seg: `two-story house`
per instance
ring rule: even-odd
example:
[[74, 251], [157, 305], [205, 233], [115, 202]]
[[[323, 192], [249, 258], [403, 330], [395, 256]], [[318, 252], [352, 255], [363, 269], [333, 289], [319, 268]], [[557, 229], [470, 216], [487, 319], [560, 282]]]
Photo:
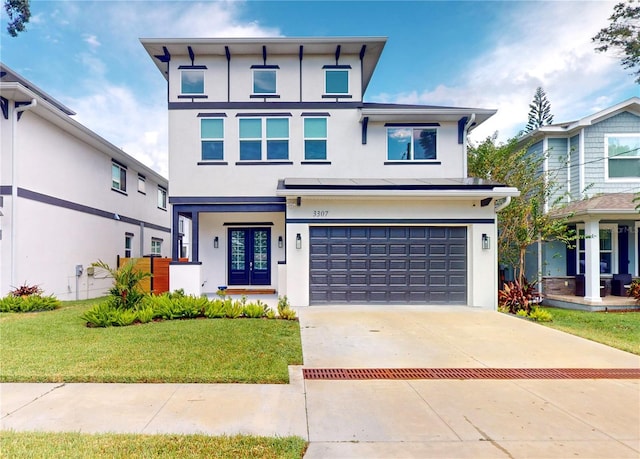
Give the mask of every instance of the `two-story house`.
[[12, 288], [23, 284], [38, 285], [48, 294], [53, 294], [63, 300], [83, 299], [104, 295], [112, 281], [99, 272], [89, 269], [91, 263], [101, 259], [115, 268], [118, 257], [136, 257], [150, 255], [168, 255], [170, 248], [170, 215], [167, 198], [169, 189], [167, 180], [73, 119], [74, 112], [6, 66], [0, 63], [0, 152], [0, 295], [6, 295]]
[[527, 145], [530, 152], [539, 154], [546, 153], [544, 169], [556, 181], [555, 195], [553, 199], [560, 202], [560, 207], [547, 209], [559, 217], [566, 217], [581, 237], [573, 249], [559, 242], [548, 242], [532, 248], [531, 255], [528, 259], [527, 277], [532, 280], [541, 277], [544, 292], [548, 294], [572, 294], [579, 291], [582, 296], [582, 288], [575, 289], [574, 279], [584, 277], [584, 302], [598, 303], [610, 289], [611, 279], [615, 274], [640, 275], [640, 215], [633, 200], [640, 192], [640, 97], [634, 97], [576, 121], [543, 126], [520, 139], [520, 145]]
[[[170, 196], [174, 229], [182, 216], [191, 220], [190, 262], [171, 265], [171, 287], [197, 294], [215, 292], [220, 285], [235, 288], [269, 287], [298, 306], [339, 303], [344, 304], [458, 304], [492, 309], [496, 307], [496, 202], [518, 194], [514, 188], [467, 178], [466, 143], [468, 132], [494, 114], [495, 110], [363, 102], [363, 98], [387, 38], [351, 38], [141, 39], [143, 45], [168, 83]], [[174, 231], [173, 259], [178, 260], [180, 243]]]

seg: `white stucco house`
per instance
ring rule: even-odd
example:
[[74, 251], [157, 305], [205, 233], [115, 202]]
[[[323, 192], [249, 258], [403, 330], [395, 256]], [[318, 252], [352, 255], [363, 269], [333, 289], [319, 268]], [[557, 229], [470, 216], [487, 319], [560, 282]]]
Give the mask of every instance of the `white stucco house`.
[[12, 288], [23, 284], [38, 285], [47, 293], [64, 300], [84, 299], [104, 295], [112, 281], [88, 268], [93, 261], [102, 260], [115, 267], [118, 257], [157, 255], [167, 256], [170, 252], [170, 214], [167, 198], [169, 187], [166, 179], [82, 125], [73, 119], [74, 112], [5, 65], [0, 63], [0, 262], [0, 295], [6, 295]]
[[576, 247], [568, 247], [559, 242], [550, 242], [532, 247], [527, 260], [527, 279], [540, 279], [545, 294], [583, 296], [585, 304], [601, 302], [601, 296], [612, 293], [621, 295], [620, 289], [612, 288], [612, 281], [619, 275], [627, 275], [625, 283], [629, 283], [629, 276], [640, 277], [640, 216], [633, 198], [640, 194], [640, 97], [633, 97], [577, 120], [543, 126], [521, 138], [518, 145], [527, 147], [532, 154], [546, 154], [545, 171], [553, 173], [558, 185], [554, 199], [559, 201], [559, 208], [549, 209], [555, 216], [568, 218], [571, 227], [582, 236]]
[[[184, 216], [191, 221], [190, 262], [171, 265], [171, 286], [196, 294], [215, 292], [219, 286], [246, 289], [268, 288], [288, 297], [294, 306], [333, 304], [452, 304], [494, 309], [497, 303], [496, 206], [518, 193], [514, 188], [467, 178], [466, 141], [469, 131], [496, 113], [487, 109], [368, 103], [363, 99], [387, 39], [376, 37], [333, 38], [141, 39], [142, 44], [168, 83], [169, 159], [173, 229]], [[172, 259], [179, 257], [178, 232], [174, 232]]]

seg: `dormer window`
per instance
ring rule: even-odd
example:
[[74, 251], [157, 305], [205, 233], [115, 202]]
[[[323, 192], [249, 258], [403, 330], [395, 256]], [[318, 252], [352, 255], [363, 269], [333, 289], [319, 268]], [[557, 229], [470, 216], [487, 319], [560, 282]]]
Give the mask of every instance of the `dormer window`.
[[181, 75], [181, 94], [204, 94], [204, 70], [182, 70]]
[[338, 94], [340, 95], [349, 93], [349, 69], [326, 69], [325, 72], [325, 94]]
[[276, 94], [276, 69], [254, 69], [253, 74], [253, 94], [260, 95], [265, 94], [267, 95]]

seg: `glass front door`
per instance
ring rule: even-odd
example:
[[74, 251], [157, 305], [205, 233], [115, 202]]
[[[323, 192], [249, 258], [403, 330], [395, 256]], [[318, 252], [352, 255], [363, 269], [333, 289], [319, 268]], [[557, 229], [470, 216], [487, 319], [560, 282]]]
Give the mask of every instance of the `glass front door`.
[[240, 229], [229, 229], [229, 246], [228, 250], [229, 256], [229, 285], [270, 285], [270, 228], [242, 228]]

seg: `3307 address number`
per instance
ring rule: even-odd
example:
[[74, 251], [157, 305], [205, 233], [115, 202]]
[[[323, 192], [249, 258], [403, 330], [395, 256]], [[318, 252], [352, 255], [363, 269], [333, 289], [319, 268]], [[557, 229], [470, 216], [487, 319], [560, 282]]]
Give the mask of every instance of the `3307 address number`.
[[329, 215], [329, 211], [327, 210], [313, 210], [313, 215], [312, 213], [313, 218], [323, 218], [328, 216]]

